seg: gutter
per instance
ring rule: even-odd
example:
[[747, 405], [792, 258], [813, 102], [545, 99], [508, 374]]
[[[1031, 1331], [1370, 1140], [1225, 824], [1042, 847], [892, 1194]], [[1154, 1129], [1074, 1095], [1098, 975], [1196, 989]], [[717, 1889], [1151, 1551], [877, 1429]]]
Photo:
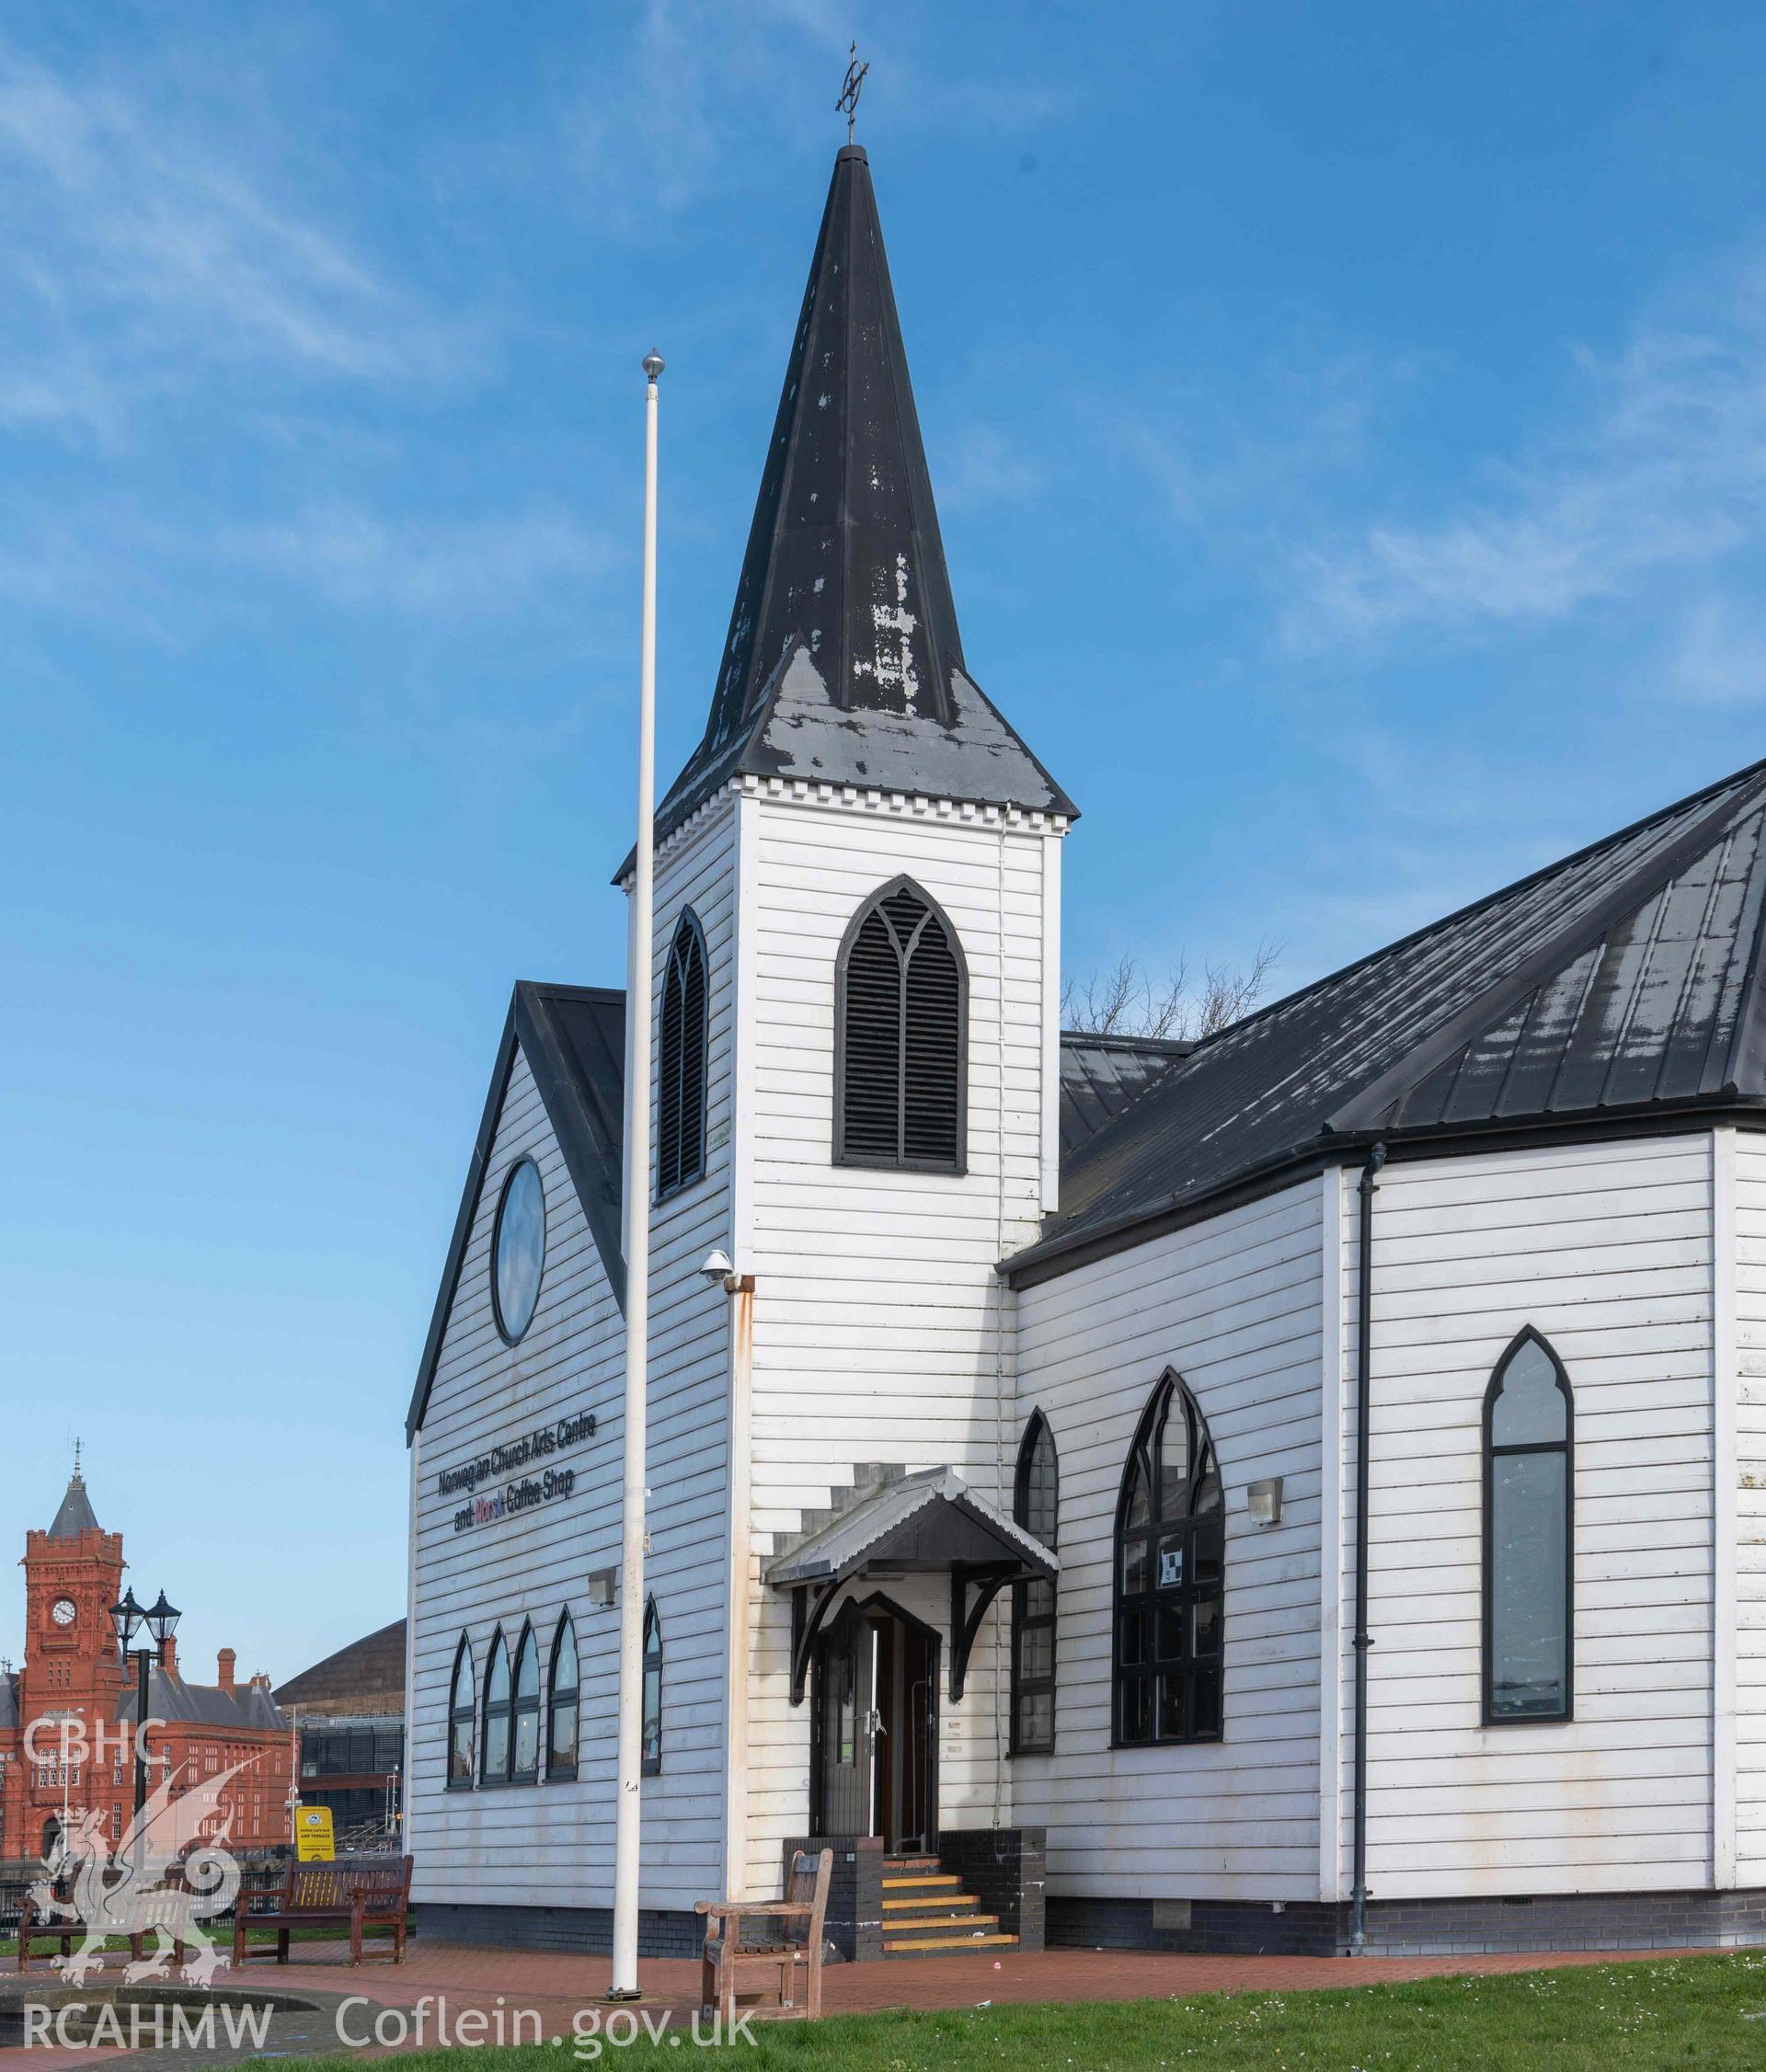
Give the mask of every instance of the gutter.
[[1376, 1177], [1387, 1160], [1384, 1142], [1377, 1142], [1370, 1148], [1359, 1185], [1356, 1514], [1354, 1586], [1354, 1636], [1352, 1820], [1352, 1914], [1349, 1954], [1365, 1955], [1366, 1922], [1368, 1654], [1373, 1643], [1368, 1627], [1370, 1461], [1371, 1311], [1373, 1197], [1377, 1190]]

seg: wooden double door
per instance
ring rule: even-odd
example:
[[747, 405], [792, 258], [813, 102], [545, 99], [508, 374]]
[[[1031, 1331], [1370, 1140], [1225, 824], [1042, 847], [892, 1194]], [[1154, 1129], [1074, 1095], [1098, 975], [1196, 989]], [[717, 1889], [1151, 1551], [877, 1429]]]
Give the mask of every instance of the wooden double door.
[[936, 1760], [938, 1636], [880, 1597], [845, 1606], [816, 1643], [813, 1682], [811, 1827], [816, 1836], [879, 1836], [889, 1849], [929, 1850], [936, 1847]]

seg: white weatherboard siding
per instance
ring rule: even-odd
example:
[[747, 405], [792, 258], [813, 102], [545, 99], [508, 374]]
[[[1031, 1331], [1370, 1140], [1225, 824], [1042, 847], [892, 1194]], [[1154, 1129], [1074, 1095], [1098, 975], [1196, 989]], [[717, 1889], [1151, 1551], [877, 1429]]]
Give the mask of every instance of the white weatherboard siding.
[[[1054, 1433], [1061, 1474], [1056, 1752], [1012, 1761], [1014, 1818], [1048, 1829], [1049, 1893], [1060, 1896], [1311, 1899], [1318, 1894], [1320, 1542], [1323, 1193], [1316, 1178], [1021, 1292], [1022, 1417], [1040, 1407]], [[1137, 1422], [1165, 1368], [1179, 1372], [1202, 1408], [1219, 1456], [1227, 1508], [1225, 1597], [1225, 1737], [1220, 1744], [1110, 1749], [1114, 1524], [1122, 1475]], [[1285, 1482], [1280, 1525], [1260, 1529], [1246, 1516], [1246, 1483], [1272, 1474]]]
[[[697, 1273], [708, 1251], [729, 1242], [735, 924], [735, 817], [732, 800], [718, 798], [668, 842], [656, 863], [652, 991], [659, 1004], [668, 953], [683, 910], [690, 905], [704, 930], [708, 967], [706, 1174], [651, 1211], [646, 1586], [657, 1602], [664, 1644], [662, 1770], [643, 1782], [642, 1906], [683, 1906], [721, 1894], [723, 1857], [727, 1677], [728, 1307], [726, 1296]], [[652, 1142], [656, 1144], [657, 1021], [652, 1025]]]
[[[418, 1482], [407, 1805], [417, 1899], [497, 1904], [603, 1905], [611, 1890], [616, 1641], [614, 1615], [588, 1609], [584, 1587], [588, 1570], [616, 1561], [619, 1528], [619, 1414], [624, 1352], [618, 1308], [524, 1057], [517, 1055], [445, 1333], [422, 1432]], [[558, 1615], [568, 1603], [576, 1621], [582, 1672], [582, 1763], [577, 1782], [465, 1792], [445, 1791], [447, 1704], [455, 1649], [463, 1631], [470, 1638], [480, 1701], [489, 1645], [499, 1623], [513, 1643], [530, 1617], [548, 1655]], [[521, 1515], [454, 1532], [453, 1515], [471, 1495], [439, 1494], [437, 1475], [541, 1425], [586, 1410], [598, 1416], [597, 1436], [555, 1460], [578, 1471], [574, 1494]], [[505, 1175], [522, 1154], [533, 1156], [545, 1184], [547, 1226], [546, 1265], [533, 1322], [519, 1346], [506, 1346], [494, 1325], [490, 1296], [490, 1240]]]
[[[410, 1803], [418, 1897], [496, 1905], [611, 1906], [617, 1684], [617, 1614], [588, 1608], [587, 1575], [618, 1563], [625, 1326], [525, 1059], [518, 1053], [444, 1337], [422, 1434], [417, 1521]], [[728, 863], [732, 818], [727, 807], [702, 816], [658, 859], [655, 946], [657, 986], [682, 904], [691, 903], [705, 930], [711, 983], [707, 1176], [652, 1211], [647, 1588], [657, 1597], [664, 1643], [663, 1770], [644, 1781], [641, 1903], [646, 1908], [686, 1908], [721, 1883], [725, 1666], [726, 1317], [724, 1298], [695, 1272], [707, 1249], [728, 1242], [732, 889]], [[513, 1640], [529, 1616], [547, 1643], [567, 1603], [576, 1620], [583, 1676], [579, 1775], [575, 1782], [450, 1792], [444, 1789], [447, 1697], [455, 1645], [463, 1630], [472, 1641], [480, 1701], [490, 1639], [499, 1622]], [[598, 1416], [596, 1437], [556, 1460], [579, 1471], [572, 1496], [456, 1535], [452, 1520], [464, 1497], [438, 1494], [436, 1474], [537, 1425], [584, 1409]], [[504, 1345], [489, 1308], [490, 1241], [504, 1176], [523, 1151], [535, 1157], [545, 1184], [547, 1256], [535, 1320], [518, 1346]]]
[[1741, 1887], [1766, 1885], [1766, 1139], [1746, 1131], [1735, 1133], [1736, 1219], [1737, 1489], [1736, 1746], [1736, 1881]]
[[[1039, 1216], [1046, 1090], [1055, 1068], [1042, 903], [1052, 833], [1016, 816], [929, 802], [794, 797], [774, 787], [745, 797], [745, 925], [752, 929], [747, 1256], [738, 1263], [757, 1275], [751, 1502], [756, 1564], [867, 1463], [953, 1467], [988, 1498], [1008, 1490], [1019, 1437], [1010, 1295], [992, 1270], [998, 1258], [1034, 1239]], [[905, 871], [941, 904], [959, 937], [969, 973], [968, 1172], [962, 1176], [835, 1167], [831, 1162], [835, 968], [840, 944], [856, 909], [873, 891]], [[788, 1703], [789, 1602], [758, 1584], [751, 1597], [747, 1886], [766, 1892], [779, 1878], [782, 1838], [807, 1831], [809, 1706]], [[998, 1615], [989, 1615], [960, 1707], [940, 1701], [940, 1820], [948, 1826], [992, 1825], [1007, 1816], [999, 1752], [1003, 1725]], [[947, 1583], [884, 1585], [905, 1608], [947, 1633]]]
[[[1381, 1176], [1374, 1223], [1368, 1885], [1375, 1898], [1672, 1889], [1704, 1885], [1711, 1876], [1713, 1352], [1710, 1147], [1705, 1134], [1390, 1164]], [[1576, 1398], [1575, 1719], [1568, 1723], [1481, 1726], [1482, 1409], [1492, 1369], [1525, 1324], [1542, 1332], [1565, 1362]], [[1351, 1808], [1347, 1733], [1340, 1795], [1344, 1892], [1347, 1892]], [[1354, 1303], [1353, 1217], [1346, 1215], [1345, 1302]], [[1353, 1547], [1353, 1472], [1345, 1474], [1344, 1548]], [[1344, 1392], [1346, 1460], [1352, 1461], [1353, 1391]], [[1343, 1631], [1348, 1636], [1352, 1563], [1345, 1551]], [[1347, 1645], [1342, 1650], [1344, 1721], [1349, 1720]]]

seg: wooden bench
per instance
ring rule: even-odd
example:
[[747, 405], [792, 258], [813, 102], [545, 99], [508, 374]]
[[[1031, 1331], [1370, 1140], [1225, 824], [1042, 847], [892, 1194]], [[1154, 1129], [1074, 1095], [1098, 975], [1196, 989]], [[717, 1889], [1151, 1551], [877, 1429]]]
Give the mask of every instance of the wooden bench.
[[[832, 1849], [817, 1852], [795, 1851], [782, 1902], [699, 1902], [695, 1910], [707, 1917], [702, 1967], [702, 2005], [707, 2010], [716, 2009], [727, 2037], [734, 2021], [738, 1986], [751, 1977], [777, 1989], [779, 2011], [815, 2020], [820, 2017], [823, 1933], [832, 1864]], [[744, 1921], [778, 1921], [784, 1937], [778, 1945], [744, 1949], [740, 1943]], [[805, 1989], [802, 2003], [797, 2002], [797, 1988], [800, 1976]], [[793, 1922], [804, 1924], [794, 1937], [790, 1928]]]
[[247, 1926], [273, 1927], [277, 1931], [274, 1953], [278, 1963], [288, 1963], [291, 1929], [327, 1923], [348, 1924], [350, 1964], [361, 1963], [363, 1929], [370, 1927], [390, 1927], [393, 1938], [392, 1963], [403, 1962], [413, 1863], [412, 1857], [363, 1857], [324, 1862], [292, 1863], [288, 1867], [279, 1894], [240, 1895], [235, 1908], [233, 1958], [236, 1969], [251, 1955], [270, 1955], [269, 1946], [248, 1947]]
[[75, 1941], [84, 1937], [84, 1927], [76, 1920], [38, 1921], [30, 1895], [28, 1888], [20, 1897], [18, 1917], [17, 1967], [20, 1973], [29, 1969], [33, 1944], [40, 1942], [58, 1942], [61, 1955], [64, 1958], [71, 1954]]

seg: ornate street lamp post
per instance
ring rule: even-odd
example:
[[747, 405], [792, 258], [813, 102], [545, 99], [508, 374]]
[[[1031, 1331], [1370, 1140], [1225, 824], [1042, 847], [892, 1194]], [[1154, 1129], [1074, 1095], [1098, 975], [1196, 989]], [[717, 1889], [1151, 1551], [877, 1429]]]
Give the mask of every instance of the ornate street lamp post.
[[[162, 1588], [154, 1606], [144, 1610], [136, 1600], [132, 1586], [110, 1611], [121, 1661], [133, 1660], [136, 1675], [134, 1811], [138, 1820], [148, 1798], [146, 1737], [149, 1706], [150, 1669], [156, 1659], [163, 1665], [166, 1648], [182, 1614], [169, 1603]], [[143, 1626], [155, 1645], [132, 1649], [131, 1642]], [[137, 1833], [136, 1850], [140, 1852], [141, 1839]]]

